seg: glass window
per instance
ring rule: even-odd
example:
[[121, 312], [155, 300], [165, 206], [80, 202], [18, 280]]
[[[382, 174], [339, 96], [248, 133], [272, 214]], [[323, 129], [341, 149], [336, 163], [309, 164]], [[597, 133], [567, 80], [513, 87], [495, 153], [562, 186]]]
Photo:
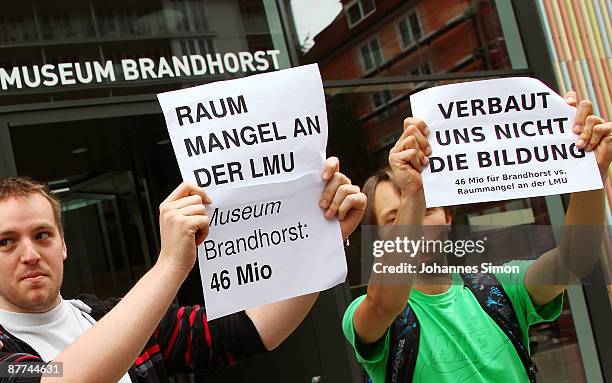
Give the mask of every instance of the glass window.
[[422, 74], [430, 74], [432, 73], [431, 66], [428, 61], [421, 66]]
[[400, 39], [401, 46], [404, 48], [408, 47], [414, 44], [422, 35], [421, 25], [416, 10], [411, 10], [409, 14], [400, 19], [398, 23], [398, 28]]
[[352, 2], [351, 2], [345, 6], [345, 11], [347, 15], [347, 19], [349, 27], [352, 28], [372, 13], [374, 12], [375, 8], [374, 4], [374, 0], [357, 0]]
[[415, 12], [411, 14], [410, 13], [409, 19], [413, 34], [414, 35], [416, 39], [418, 39], [422, 36], [420, 22], [418, 16], [416, 12]]
[[363, 66], [364, 73], [368, 73], [378, 67], [382, 64], [383, 60], [382, 54], [379, 42], [377, 36], [361, 46], [360, 52]]
[[375, 112], [378, 112], [376, 116], [376, 121], [381, 121], [397, 113], [397, 107], [392, 104], [393, 95], [391, 91], [386, 89], [379, 92], [374, 92], [372, 95], [372, 99]]
[[361, 12], [361, 10], [359, 6], [359, 3], [356, 3], [352, 6], [347, 8], [347, 10], [349, 25], [353, 26], [354, 25], [360, 21], [362, 17]]
[[376, 92], [372, 94], [372, 98], [374, 103], [374, 107], [377, 108], [381, 107], [385, 105], [392, 99], [392, 95], [390, 91], [388, 90], [383, 90], [385, 91]]
[[410, 70], [409, 74], [414, 76], [423, 75], [427, 75], [432, 73], [431, 66], [429, 62], [425, 62], [423, 63], [418, 65], [411, 70]]
[[365, 45], [361, 47], [361, 54], [363, 62], [364, 70], [368, 71], [374, 68], [374, 66], [371, 55], [369, 47], [369, 45]]
[[362, 6], [362, 8], [363, 14], [367, 16], [368, 15], [375, 10], [373, 0], [361, 0], [360, 2]]

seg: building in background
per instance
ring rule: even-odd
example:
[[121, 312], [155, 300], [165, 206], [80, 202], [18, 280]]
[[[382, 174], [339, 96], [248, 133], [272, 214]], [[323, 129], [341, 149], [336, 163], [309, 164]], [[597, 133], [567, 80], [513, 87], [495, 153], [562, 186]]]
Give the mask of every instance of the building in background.
[[[159, 246], [157, 206], [181, 179], [155, 93], [315, 62], [321, 69], [327, 101], [329, 129], [328, 154], [340, 157], [343, 171], [358, 185], [386, 160], [388, 151], [402, 131], [402, 120], [410, 114], [409, 94], [436, 85], [498, 77], [534, 76], [560, 92], [572, 88], [594, 100], [600, 113], [610, 119], [610, 47], [612, 4], [609, 0], [105, 0], [24, 1], [4, 5], [0, 24], [0, 175], [29, 175], [48, 182], [62, 200], [67, 241], [71, 244], [63, 293], [65, 297], [86, 290], [102, 296], [122, 296], [156, 259]], [[361, 372], [340, 331], [340, 320], [348, 302], [364, 288], [360, 272], [361, 253], [357, 231], [347, 252], [350, 274], [346, 285], [324, 292], [303, 325], [277, 351], [244, 362], [231, 370], [215, 371], [195, 380], [284, 382], [288, 381], [361, 382]], [[539, 382], [589, 382], [612, 381], [612, 335], [608, 329], [612, 316], [606, 284], [612, 284], [609, 263], [594, 274], [589, 284], [570, 287], [561, 320], [535, 328], [529, 340], [540, 368]], [[480, 225], [496, 225], [502, 231], [507, 227], [562, 224], [568, 196], [551, 196], [461, 206], [454, 220], [475, 232]], [[200, 273], [194, 270], [177, 296], [182, 304], [202, 304]], [[539, 255], [542, 243], [552, 247], [558, 237], [552, 229], [544, 237], [510, 245], [526, 255]]]
[[[314, 37], [314, 45], [305, 56], [305, 61], [318, 63], [325, 80], [357, 79], [429, 75], [433, 73], [451, 73], [498, 70], [511, 68], [494, 2], [461, 2], [445, 0], [419, 1], [415, 2], [394, 0], [379, 2], [369, 0], [343, 1], [343, 9], [329, 26]], [[362, 96], [355, 111], [363, 125], [367, 139], [368, 150], [371, 154], [388, 151], [389, 147], [399, 137], [397, 128], [409, 110], [408, 98], [410, 94], [428, 86], [427, 82], [419, 82], [406, 89], [396, 89], [390, 88]]]

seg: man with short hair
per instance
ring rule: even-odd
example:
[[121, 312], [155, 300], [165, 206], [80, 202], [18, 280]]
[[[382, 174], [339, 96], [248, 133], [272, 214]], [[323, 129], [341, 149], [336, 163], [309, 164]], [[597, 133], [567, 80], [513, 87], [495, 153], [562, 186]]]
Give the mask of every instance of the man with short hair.
[[[68, 254], [61, 223], [59, 203], [44, 185], [26, 178], [0, 179], [0, 382], [24, 382], [53, 380], [52, 374], [42, 375], [41, 366], [51, 367], [47, 372], [55, 372], [50, 362], [63, 363], [62, 382], [167, 382], [169, 377], [180, 372], [201, 371], [223, 365], [230, 365], [249, 355], [274, 349], [291, 334], [308, 313], [318, 295], [314, 293], [253, 308], [209, 322], [202, 307], [181, 307], [171, 304], [180, 286], [196, 262], [196, 247], [203, 242], [209, 231], [209, 218], [204, 204], [212, 203], [203, 189], [183, 182], [160, 206], [161, 251], [155, 264], [122, 299], [103, 300], [91, 295], [82, 295], [73, 300], [65, 300], [60, 295], [64, 262]], [[358, 225], [365, 207], [365, 196], [339, 170], [338, 160], [332, 157], [325, 162], [322, 177], [327, 183], [319, 202], [327, 217], [339, 217], [342, 235], [346, 238]], [[17, 366], [27, 366], [36, 373], [22, 374]]]

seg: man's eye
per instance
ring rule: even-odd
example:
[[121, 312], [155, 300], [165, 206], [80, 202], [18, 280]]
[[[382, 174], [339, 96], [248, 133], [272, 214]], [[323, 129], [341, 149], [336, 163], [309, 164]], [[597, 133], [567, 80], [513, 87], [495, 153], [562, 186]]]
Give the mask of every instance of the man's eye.
[[42, 240], [46, 239], [50, 237], [50, 234], [47, 232], [41, 232], [37, 234], [36, 237], [37, 240]]
[[1, 239], [0, 242], [0, 247], [7, 247], [11, 245], [13, 241], [9, 239]]
[[395, 218], [395, 216], [390, 216], [385, 222], [385, 224], [392, 224], [394, 222]]

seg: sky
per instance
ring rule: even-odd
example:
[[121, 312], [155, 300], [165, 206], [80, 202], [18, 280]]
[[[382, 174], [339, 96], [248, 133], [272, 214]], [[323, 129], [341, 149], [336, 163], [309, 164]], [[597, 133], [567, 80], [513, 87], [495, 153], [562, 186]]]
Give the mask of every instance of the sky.
[[296, 26], [299, 41], [309, 49], [314, 43], [313, 38], [322, 30], [329, 25], [342, 9], [342, 6], [339, 0], [291, 0], [291, 6]]

